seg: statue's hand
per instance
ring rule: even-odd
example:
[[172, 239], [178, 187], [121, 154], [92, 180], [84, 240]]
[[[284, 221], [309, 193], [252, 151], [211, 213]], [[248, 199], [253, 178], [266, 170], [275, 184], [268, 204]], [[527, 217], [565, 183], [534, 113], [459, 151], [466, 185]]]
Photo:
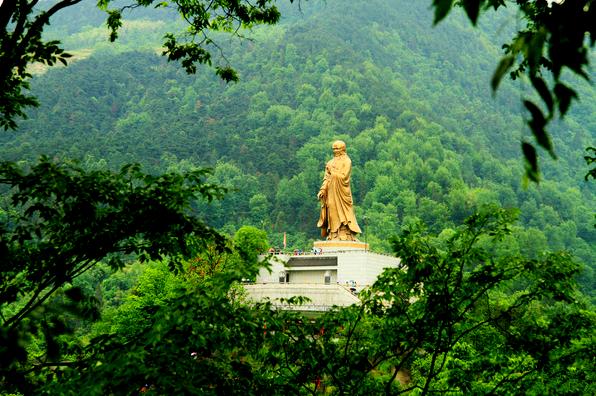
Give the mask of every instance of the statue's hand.
[[317, 195], [317, 199], [319, 200], [323, 200], [325, 196], [325, 193], [322, 191], [320, 191]]

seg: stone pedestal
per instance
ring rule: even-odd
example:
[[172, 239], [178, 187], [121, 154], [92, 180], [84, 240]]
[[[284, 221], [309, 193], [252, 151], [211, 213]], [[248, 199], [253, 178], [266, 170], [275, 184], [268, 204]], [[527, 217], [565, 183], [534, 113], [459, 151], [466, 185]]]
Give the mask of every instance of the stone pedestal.
[[310, 253], [299, 255], [277, 255], [269, 262], [270, 267], [261, 269], [254, 286], [246, 287], [250, 295], [257, 300], [266, 297], [273, 299], [301, 295], [311, 299], [311, 305], [303, 308], [289, 308], [287, 309], [320, 310], [330, 309], [333, 305], [345, 306], [357, 302], [356, 294], [364, 288], [372, 285], [385, 268], [398, 268], [401, 262], [397, 257], [370, 252], [366, 243], [355, 241], [318, 241], [313, 244], [318, 253]]
[[317, 249], [320, 249], [323, 254], [330, 253], [336, 253], [352, 251], [368, 251], [368, 244], [360, 241], [351, 241], [329, 240], [322, 241], [315, 241], [313, 246]]
[[372, 285], [385, 268], [397, 268], [400, 264], [400, 259], [393, 256], [374, 253], [364, 249], [369, 248], [365, 243], [350, 241], [317, 241], [314, 247], [323, 251], [316, 254], [311, 253], [302, 255], [278, 255], [270, 261], [270, 267], [261, 269], [254, 286], [249, 287], [249, 294], [257, 300], [266, 297], [273, 299], [301, 295], [311, 299], [311, 306], [291, 309], [316, 310], [325, 310], [334, 305], [345, 306], [355, 302], [354, 298], [345, 299], [350, 293], [354, 295], [364, 288]]

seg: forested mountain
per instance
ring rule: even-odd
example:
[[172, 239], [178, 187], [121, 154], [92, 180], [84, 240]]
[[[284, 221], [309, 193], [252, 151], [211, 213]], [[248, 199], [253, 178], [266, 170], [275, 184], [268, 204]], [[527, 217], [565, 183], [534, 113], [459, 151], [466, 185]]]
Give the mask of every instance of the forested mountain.
[[[526, 134], [520, 97], [525, 87], [517, 82], [504, 82], [493, 99], [488, 85], [500, 52], [499, 46], [516, 26], [515, 18], [481, 21], [480, 29], [472, 29], [463, 17], [454, 17], [434, 28], [428, 2], [371, 0], [366, 2], [330, 0], [301, 2], [301, 10], [284, 5], [282, 24], [253, 32], [249, 41], [218, 41], [227, 59], [239, 71], [240, 83], [225, 85], [207, 68], [200, 68], [196, 75], [187, 75], [181, 68], [160, 58], [159, 37], [176, 20], [168, 14], [139, 14], [126, 25], [117, 46], [107, 48], [106, 31], [85, 3], [67, 12], [49, 35], [71, 35], [64, 41], [78, 58], [67, 68], [37, 71], [32, 90], [42, 103], [15, 132], [1, 134], [2, 160], [31, 159], [42, 153], [60, 157], [79, 157], [88, 167], [116, 167], [135, 160], [152, 172], [201, 166], [214, 167], [212, 179], [232, 189], [223, 201], [196, 205], [212, 225], [231, 232], [248, 223], [266, 229], [273, 244], [281, 244], [281, 233], [287, 232], [289, 245], [306, 249], [317, 236], [316, 221], [318, 214], [316, 197], [325, 161], [331, 157], [331, 142], [338, 137], [346, 141], [353, 164], [353, 191], [365, 239], [377, 250], [390, 251], [388, 239], [405, 225], [422, 219], [436, 234], [451, 228], [485, 203], [521, 208], [520, 223], [509, 243], [511, 251], [537, 257], [545, 250], [569, 249], [590, 268], [581, 279], [586, 290], [594, 290], [593, 270], [596, 247], [594, 224], [595, 195], [593, 186], [584, 181], [583, 149], [593, 144], [596, 131], [596, 94], [590, 85], [580, 86], [581, 101], [563, 121], [551, 127], [558, 161], [543, 156], [544, 181], [540, 185], [524, 184], [519, 140]], [[491, 35], [499, 31], [505, 38]]]
[[[151, 394], [344, 395], [410, 394], [596, 395], [594, 343], [595, 195], [585, 147], [595, 145], [595, 87], [579, 80], [593, 62], [593, 1], [494, 1], [284, 0], [277, 9], [272, 0], [178, 0], [162, 2], [140, 0], [17, 0], [0, 3], [0, 128], [10, 129], [0, 136], [0, 394]], [[251, 301], [243, 284], [252, 283], [267, 264], [258, 257], [272, 246], [308, 249], [318, 237], [316, 195], [335, 139], [345, 140], [353, 165], [352, 188], [363, 239], [376, 251], [400, 256], [399, 268], [388, 268], [357, 294], [359, 303], [322, 312], [301, 312], [304, 296], [278, 300], [289, 309], [274, 309], [271, 301]], [[117, 42], [110, 44], [101, 9], [108, 12], [112, 35], [125, 13]], [[203, 44], [163, 34], [186, 31], [210, 37]], [[195, 76], [183, 72], [189, 69], [212, 53], [214, 67], [199, 64]], [[537, 185], [534, 146], [539, 148], [542, 181]], [[492, 90], [499, 75], [510, 72], [516, 81], [504, 78], [493, 98]], [[575, 90], [580, 95], [562, 121]], [[165, 62], [165, 58], [187, 60], [183, 65]], [[242, 39], [246, 25], [259, 26]], [[64, 56], [60, 40], [73, 57]]]

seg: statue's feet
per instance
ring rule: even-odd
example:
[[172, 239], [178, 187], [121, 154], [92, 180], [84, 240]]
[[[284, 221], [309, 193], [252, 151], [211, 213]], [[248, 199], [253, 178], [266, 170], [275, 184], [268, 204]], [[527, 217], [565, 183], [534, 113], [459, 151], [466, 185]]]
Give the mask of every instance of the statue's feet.
[[346, 225], [342, 225], [337, 232], [329, 232], [326, 239], [330, 241], [332, 240], [341, 241], [359, 241], [356, 237], [357, 234], [353, 233]]
[[355, 235], [348, 227], [348, 226], [342, 224], [338, 231], [338, 239], [342, 241], [354, 241], [355, 239]]

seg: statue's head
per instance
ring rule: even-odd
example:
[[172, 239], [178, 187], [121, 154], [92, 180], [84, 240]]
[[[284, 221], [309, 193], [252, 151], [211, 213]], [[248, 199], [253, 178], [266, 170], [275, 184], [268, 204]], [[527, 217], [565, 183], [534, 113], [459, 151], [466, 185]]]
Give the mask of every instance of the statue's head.
[[332, 149], [335, 157], [342, 154], [346, 152], [346, 144], [344, 141], [338, 140], [332, 143]]

